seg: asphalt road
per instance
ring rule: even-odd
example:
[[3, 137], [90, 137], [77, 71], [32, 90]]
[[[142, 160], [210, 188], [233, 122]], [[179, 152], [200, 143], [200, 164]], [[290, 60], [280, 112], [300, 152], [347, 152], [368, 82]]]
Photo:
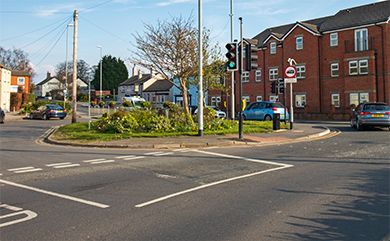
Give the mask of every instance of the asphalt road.
[[89, 149], [42, 145], [34, 141], [52, 126], [71, 122], [69, 119], [61, 120], [47, 120], [12, 121], [0, 126], [0, 152], [1, 156], [0, 177], [0, 240], [365, 240], [381, 240], [390, 232], [389, 171], [390, 136], [387, 130], [377, 129], [360, 132], [343, 125], [329, 126], [333, 134], [317, 140], [262, 147], [249, 147], [161, 150]]

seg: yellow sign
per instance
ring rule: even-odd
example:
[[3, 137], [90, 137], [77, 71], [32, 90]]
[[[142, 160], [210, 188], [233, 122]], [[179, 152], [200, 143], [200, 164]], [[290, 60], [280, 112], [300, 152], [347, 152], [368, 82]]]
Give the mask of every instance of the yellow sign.
[[226, 109], [226, 101], [224, 101], [224, 106]]
[[242, 99], [242, 103], [243, 101], [242, 106], [242, 110], [245, 110], [246, 106], [246, 102], [245, 99]]

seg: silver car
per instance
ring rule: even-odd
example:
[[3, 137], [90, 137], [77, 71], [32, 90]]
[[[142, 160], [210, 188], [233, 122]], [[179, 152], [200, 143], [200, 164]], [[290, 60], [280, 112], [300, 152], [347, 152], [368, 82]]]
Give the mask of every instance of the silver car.
[[386, 127], [390, 129], [390, 107], [386, 103], [376, 102], [366, 102], [358, 105], [352, 114], [350, 122], [351, 127], [356, 128], [360, 131], [360, 130], [364, 130], [365, 127], [374, 126], [382, 127]]

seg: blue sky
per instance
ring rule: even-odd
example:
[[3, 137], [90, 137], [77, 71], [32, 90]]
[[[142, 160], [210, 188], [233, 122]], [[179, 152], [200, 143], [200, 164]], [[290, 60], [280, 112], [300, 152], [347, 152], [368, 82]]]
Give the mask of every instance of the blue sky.
[[[198, 0], [81, 0], [77, 1], [41, 0], [0, 0], [0, 46], [6, 49], [17, 48], [28, 52], [29, 59], [38, 75], [34, 80], [35, 84], [46, 78], [46, 72], [55, 73], [55, 65], [66, 60], [66, 34], [67, 24], [73, 23], [72, 17], [74, 10], [78, 10], [79, 14], [78, 31], [78, 59], [82, 59], [92, 66], [98, 64], [100, 57], [100, 50], [97, 45], [103, 46], [103, 55], [111, 55], [126, 61], [130, 56], [134, 41], [132, 34], [144, 32], [143, 23], [155, 25], [158, 20], [170, 20], [172, 16], [176, 17], [181, 15], [186, 18], [192, 13], [195, 18], [195, 25], [198, 25]], [[240, 32], [239, 17], [243, 17], [243, 34], [245, 38], [251, 38], [267, 28], [336, 14], [339, 10], [376, 2], [380, 0], [329, 0], [325, 1], [301, 0], [233, 0], [233, 12], [234, 38], [238, 40]], [[211, 30], [211, 39], [222, 47], [230, 40], [230, 0], [203, 0], [203, 26]], [[68, 61], [72, 60], [72, 46], [73, 28], [69, 27], [69, 44]], [[132, 66], [128, 65], [130, 76]]]

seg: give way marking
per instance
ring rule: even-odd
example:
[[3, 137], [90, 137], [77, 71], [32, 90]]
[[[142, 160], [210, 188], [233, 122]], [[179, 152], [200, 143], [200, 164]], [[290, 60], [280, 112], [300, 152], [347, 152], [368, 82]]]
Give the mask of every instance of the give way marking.
[[[37, 215], [36, 213], [29, 210], [22, 210], [24, 209], [18, 207], [12, 206], [5, 204], [0, 204], [0, 209], [3, 208], [8, 210], [12, 212], [11, 213], [0, 216], [0, 221], [5, 220], [14, 219], [7, 222], [1, 223], [0, 224], [0, 228], [3, 227], [9, 226], [14, 224], [30, 220], [38, 216]], [[24, 215], [20, 218], [16, 219], [13, 218], [20, 216], [20, 215]]]

